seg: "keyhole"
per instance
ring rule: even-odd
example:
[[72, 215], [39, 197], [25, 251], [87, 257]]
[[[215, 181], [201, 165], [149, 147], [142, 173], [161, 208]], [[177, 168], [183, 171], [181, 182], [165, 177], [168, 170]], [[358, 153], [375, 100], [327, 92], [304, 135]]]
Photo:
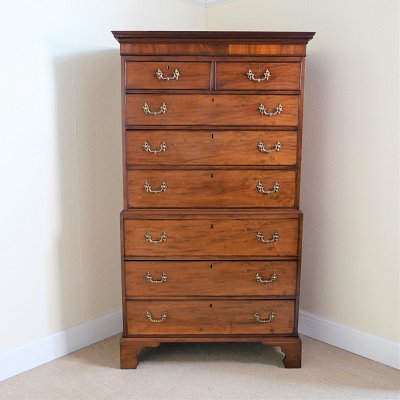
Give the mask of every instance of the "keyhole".
[[211, 138], [214, 139], [214, 134], [211, 134]]
[[210, 266], [210, 269], [214, 268], [213, 267], [212, 263]]
[[170, 68], [169, 64], [167, 67], [167, 70], [171, 69]]
[[212, 308], [212, 304], [210, 304], [209, 307]]
[[215, 102], [215, 98], [212, 98], [212, 102]]
[[211, 176], [212, 179], [214, 176], [213, 172], [210, 176]]
[[[212, 224], [210, 226], [212, 230], [214, 227], [214, 225]], [[211, 265], [211, 267], [212, 267], [212, 266]]]

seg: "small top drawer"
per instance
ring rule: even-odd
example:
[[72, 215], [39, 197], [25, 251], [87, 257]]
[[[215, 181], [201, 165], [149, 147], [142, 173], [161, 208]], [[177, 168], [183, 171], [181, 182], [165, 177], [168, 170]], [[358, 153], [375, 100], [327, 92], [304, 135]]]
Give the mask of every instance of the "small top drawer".
[[210, 89], [210, 62], [177, 62], [173, 61], [151, 62], [144, 62], [128, 61], [126, 64], [125, 89], [160, 89], [164, 90], [173, 89]]
[[300, 90], [300, 63], [289, 63], [265, 62], [261, 61], [259, 62], [225, 62], [217, 63], [216, 70], [216, 82], [218, 90], [228, 90], [232, 89], [237, 90]]

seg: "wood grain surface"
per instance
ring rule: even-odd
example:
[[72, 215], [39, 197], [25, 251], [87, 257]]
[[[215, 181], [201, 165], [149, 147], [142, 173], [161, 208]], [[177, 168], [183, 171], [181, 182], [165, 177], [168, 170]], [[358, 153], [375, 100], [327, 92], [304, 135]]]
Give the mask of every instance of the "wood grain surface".
[[[216, 88], [219, 90], [300, 90], [300, 63], [276, 63], [260, 60], [261, 61], [241, 62], [216, 62]], [[247, 73], [250, 69], [254, 75], [254, 79], [261, 78], [260, 82], [249, 80]], [[267, 81], [265, 78], [264, 73], [267, 69], [270, 75]]]
[[[290, 219], [276, 220], [168, 220], [135, 220], [129, 219], [124, 222], [125, 256], [146, 256], [150, 255], [155, 259], [179, 259], [184, 255], [208, 258], [215, 256], [251, 256], [256, 254], [260, 256], [297, 256], [299, 221]], [[271, 239], [275, 230], [281, 236], [277, 242], [269, 243], [263, 243], [257, 240], [257, 232], [261, 232], [267, 240]], [[151, 234], [152, 240], [159, 240], [164, 231], [167, 235], [167, 241], [160, 243], [150, 243], [145, 237], [147, 232]]]
[[[161, 94], [126, 94], [126, 125], [133, 125], [217, 125], [225, 125], [244, 126], [248, 125], [259, 126], [281, 126], [296, 127], [298, 123], [299, 96], [293, 95], [229, 95], [217, 94], [213, 95], [199, 94]], [[259, 107], [262, 102], [268, 112], [273, 112], [280, 103], [283, 108], [282, 114], [269, 116], [260, 114]], [[163, 103], [167, 105], [167, 110], [164, 114], [156, 115], [145, 114], [143, 109], [146, 102], [152, 112], [159, 112]]]
[[[160, 89], [164, 90], [179, 89], [197, 89], [202, 90], [210, 89], [210, 78], [211, 62], [184, 62], [171, 59], [171, 61], [126, 62], [126, 82], [125, 80], [126, 89]], [[162, 73], [164, 78], [173, 78], [175, 69], [177, 69], [179, 73], [178, 79], [158, 79], [156, 73], [159, 68]]]
[[[152, 297], [173, 296], [177, 297], [222, 296], [245, 296], [249, 297], [258, 296], [294, 296], [296, 291], [297, 265], [296, 261], [181, 261], [128, 261], [125, 266], [126, 274], [126, 297]], [[162, 281], [159, 283], [152, 283], [145, 277], [149, 272], [154, 280]], [[256, 280], [257, 273], [264, 280], [271, 280], [271, 282], [263, 283]], [[164, 273], [167, 277], [165, 281], [160, 280]], [[271, 279], [274, 274], [277, 280]]]
[[[261, 170], [217, 170], [188, 170], [184, 171], [164, 170], [130, 170], [127, 175], [128, 193], [128, 207], [294, 207], [296, 188], [296, 171], [275, 170], [271, 171]], [[260, 182], [263, 186], [265, 191], [273, 191], [275, 183], [279, 183], [279, 191], [268, 194], [262, 193], [256, 188]], [[166, 190], [159, 193], [147, 192], [144, 186], [146, 182], [152, 187], [148, 190], [160, 191], [162, 183], [166, 183]]]
[[[199, 300], [195, 301], [189, 300], [181, 301], [161, 300], [127, 300], [127, 309], [128, 335], [158, 335], [215, 334], [293, 334], [294, 308], [295, 302], [291, 300], [232, 300], [228, 301], [220, 300]], [[163, 312], [167, 312], [167, 319], [159, 323], [150, 322], [146, 316], [147, 310], [151, 313], [154, 319], [160, 319]], [[259, 313], [261, 319], [267, 319], [273, 311], [276, 317], [269, 323], [257, 322], [254, 316], [255, 311]]]
[[[266, 166], [271, 165], [292, 166], [296, 165], [297, 143], [297, 131], [270, 131], [266, 130], [258, 131], [215, 131], [209, 130], [205, 131], [165, 130], [126, 130], [126, 148], [128, 165], [149, 165], [153, 166], [182, 165], [243, 165]], [[166, 145], [166, 150], [156, 153], [145, 151], [143, 146], [146, 141], [150, 147], [150, 150], [160, 150], [163, 141]], [[258, 146], [261, 141], [266, 151], [273, 151], [269, 153], [260, 151]], [[275, 150], [278, 142], [279, 151]]]

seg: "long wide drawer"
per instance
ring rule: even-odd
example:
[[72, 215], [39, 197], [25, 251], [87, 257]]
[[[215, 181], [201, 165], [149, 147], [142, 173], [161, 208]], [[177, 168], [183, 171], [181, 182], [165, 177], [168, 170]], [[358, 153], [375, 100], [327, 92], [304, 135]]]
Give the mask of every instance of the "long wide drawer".
[[297, 160], [297, 131], [176, 131], [160, 130], [156, 131], [142, 130], [127, 130], [126, 135], [127, 165], [295, 165]]
[[126, 301], [127, 313], [127, 327], [128, 335], [166, 335], [177, 334], [181, 335], [214, 334], [290, 334], [294, 333], [294, 323], [295, 301], [289, 300], [231, 300], [225, 301], [221, 300], [181, 301], [134, 301]]
[[196, 257], [209, 258], [218, 257], [289, 256], [297, 256], [299, 229], [299, 219], [265, 219], [247, 220], [234, 219], [230, 220], [196, 219], [175, 220], [129, 219], [124, 219], [124, 244], [126, 257], [134, 256], [178, 260], [187, 257]]
[[163, 170], [131, 170], [127, 172], [128, 196], [128, 207], [293, 207], [295, 202], [296, 184], [296, 172], [289, 170], [195, 170], [184, 171]]
[[297, 272], [297, 261], [291, 261], [170, 261], [126, 261], [125, 266], [125, 297], [165, 297], [172, 296], [176, 297], [185, 296], [272, 296], [276, 295], [287, 296], [294, 296], [296, 292]]
[[221, 95], [183, 94], [179, 95], [167, 94], [126, 94], [126, 125], [220, 125], [243, 126], [288, 126], [292, 127], [298, 125], [299, 97], [295, 95]]

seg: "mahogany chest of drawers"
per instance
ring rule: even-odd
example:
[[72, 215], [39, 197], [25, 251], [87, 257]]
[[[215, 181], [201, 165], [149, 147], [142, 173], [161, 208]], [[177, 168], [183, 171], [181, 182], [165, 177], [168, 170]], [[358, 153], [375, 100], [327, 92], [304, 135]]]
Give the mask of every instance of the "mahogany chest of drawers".
[[121, 340], [121, 368], [136, 368], [138, 351], [145, 347], [154, 347], [163, 342], [258, 342], [282, 347], [285, 367], [301, 367], [301, 342], [297, 333], [302, 229], [302, 215], [299, 209], [303, 92], [306, 46], [315, 33], [273, 32], [112, 32], [120, 43], [122, 82], [124, 209], [121, 214], [123, 311], [123, 334]]

